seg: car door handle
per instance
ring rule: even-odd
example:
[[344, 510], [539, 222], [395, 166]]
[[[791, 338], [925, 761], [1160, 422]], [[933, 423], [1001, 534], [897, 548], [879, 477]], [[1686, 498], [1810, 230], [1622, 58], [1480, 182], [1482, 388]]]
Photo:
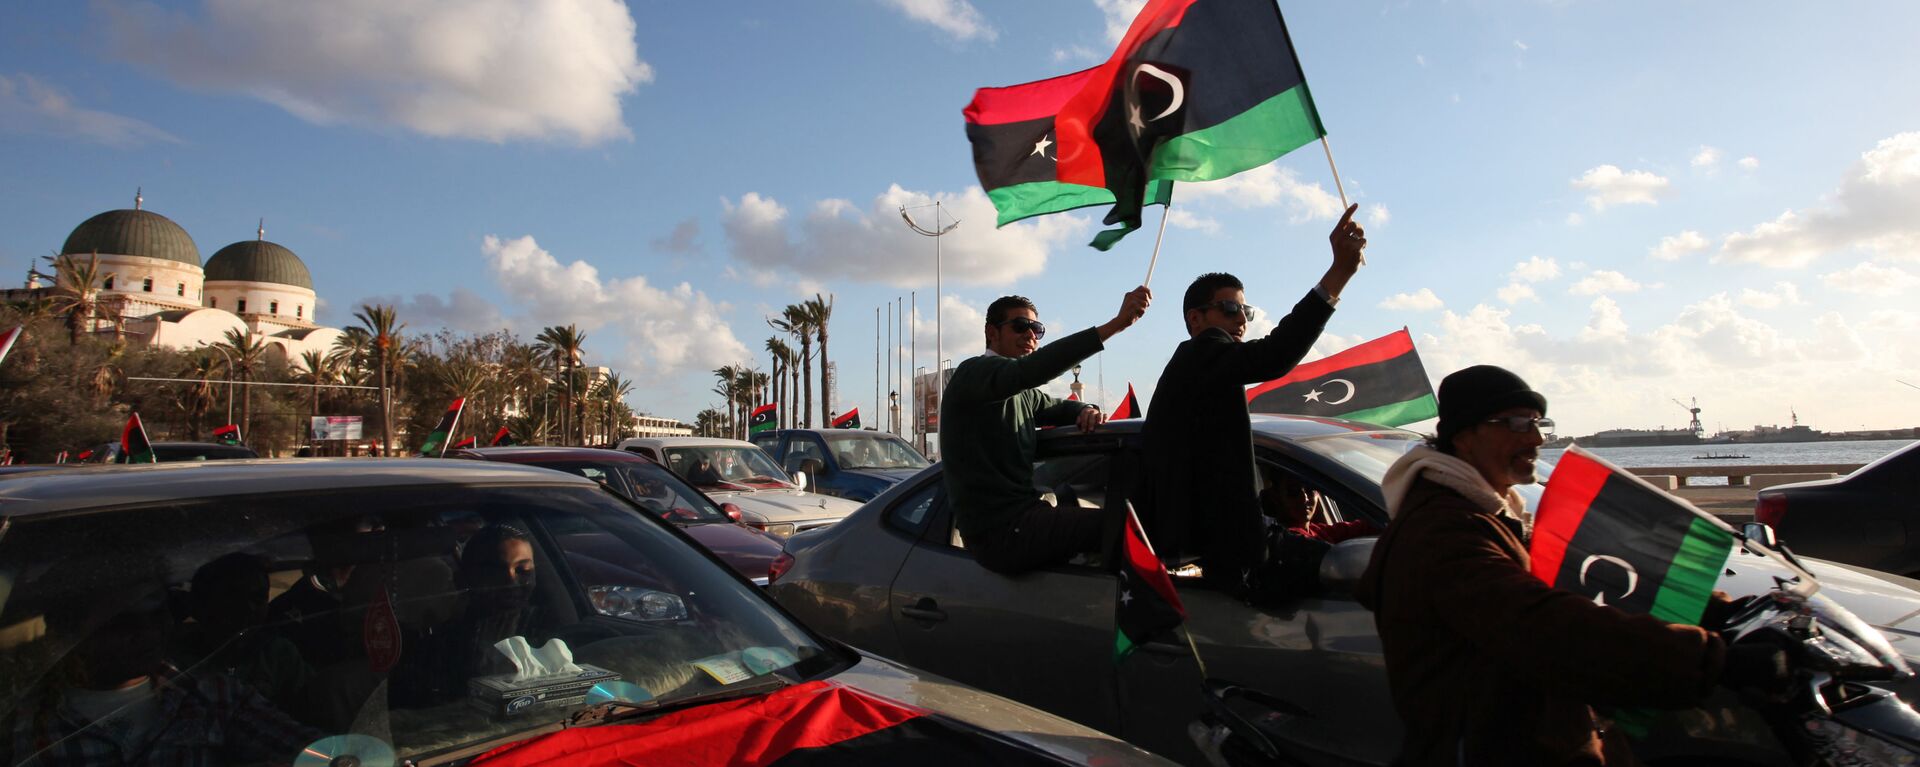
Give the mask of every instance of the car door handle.
[[900, 614], [908, 618], [932, 622], [944, 621], [947, 617], [947, 613], [939, 609], [936, 602], [930, 598], [923, 598], [913, 605], [900, 608]]

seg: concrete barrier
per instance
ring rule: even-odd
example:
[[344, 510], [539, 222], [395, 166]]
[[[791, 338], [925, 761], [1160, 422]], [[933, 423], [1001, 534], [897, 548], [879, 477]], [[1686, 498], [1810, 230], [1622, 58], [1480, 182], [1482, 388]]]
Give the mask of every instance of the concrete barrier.
[[1750, 485], [1752, 489], [1757, 490], [1775, 486], [1800, 482], [1836, 478], [1839, 474], [1831, 472], [1809, 472], [1801, 473], [1756, 474], [1750, 476]]
[[1681, 486], [1680, 478], [1674, 475], [1641, 475], [1641, 479], [1645, 480], [1657, 488], [1671, 492], [1677, 489]]

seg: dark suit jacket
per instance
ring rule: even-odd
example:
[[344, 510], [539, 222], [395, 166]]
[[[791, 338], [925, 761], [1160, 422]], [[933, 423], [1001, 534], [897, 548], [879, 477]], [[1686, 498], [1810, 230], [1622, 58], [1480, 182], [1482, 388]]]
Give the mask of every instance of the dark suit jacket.
[[1259, 561], [1264, 530], [1255, 485], [1255, 467], [1244, 386], [1281, 377], [1292, 369], [1318, 338], [1334, 308], [1316, 292], [1309, 292], [1265, 338], [1239, 343], [1224, 331], [1212, 328], [1179, 345], [1163, 371], [1147, 411], [1145, 427], [1149, 505], [1141, 511], [1151, 539], [1162, 558], [1173, 559], [1184, 553], [1201, 553], [1210, 573], [1234, 573]]

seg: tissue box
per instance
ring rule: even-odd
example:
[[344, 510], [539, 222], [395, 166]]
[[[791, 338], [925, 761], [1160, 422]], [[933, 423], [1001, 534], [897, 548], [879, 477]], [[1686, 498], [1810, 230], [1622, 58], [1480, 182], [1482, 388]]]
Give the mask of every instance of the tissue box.
[[510, 717], [537, 711], [581, 706], [588, 692], [595, 684], [621, 679], [618, 673], [587, 664], [579, 664], [581, 672], [516, 680], [511, 673], [478, 677], [469, 680], [470, 702], [497, 717]]

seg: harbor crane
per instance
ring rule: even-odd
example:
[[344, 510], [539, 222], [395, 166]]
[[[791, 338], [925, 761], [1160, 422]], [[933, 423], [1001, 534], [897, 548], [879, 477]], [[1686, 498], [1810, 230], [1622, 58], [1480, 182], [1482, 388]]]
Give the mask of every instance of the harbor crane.
[[1672, 401], [1688, 411], [1691, 417], [1690, 430], [1697, 436], [1704, 436], [1704, 429], [1699, 417], [1701, 410], [1697, 405], [1697, 398], [1691, 398], [1691, 404], [1682, 402], [1675, 397]]

